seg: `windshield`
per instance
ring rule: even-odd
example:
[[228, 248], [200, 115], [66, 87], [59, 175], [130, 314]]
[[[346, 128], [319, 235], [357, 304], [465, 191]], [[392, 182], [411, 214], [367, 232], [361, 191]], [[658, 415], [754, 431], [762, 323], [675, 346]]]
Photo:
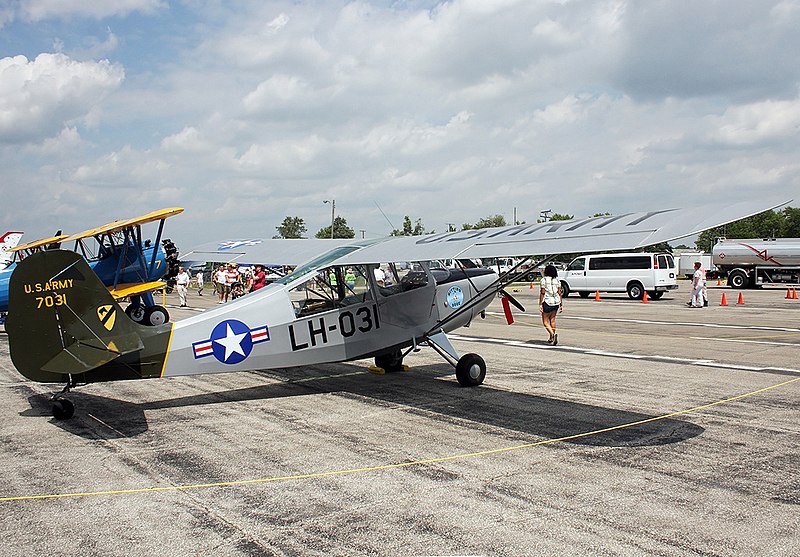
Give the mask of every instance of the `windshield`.
[[274, 282], [278, 284], [288, 284], [299, 277], [318, 269], [329, 265], [334, 261], [354, 251], [358, 250], [362, 246], [356, 245], [349, 245], [335, 248], [310, 261], [298, 267], [292, 272], [278, 280]]

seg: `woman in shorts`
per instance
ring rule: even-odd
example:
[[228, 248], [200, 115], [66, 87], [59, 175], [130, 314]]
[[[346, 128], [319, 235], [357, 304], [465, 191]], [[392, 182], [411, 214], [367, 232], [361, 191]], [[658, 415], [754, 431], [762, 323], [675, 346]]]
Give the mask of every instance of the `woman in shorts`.
[[557, 345], [558, 341], [558, 337], [556, 331], [556, 316], [558, 312], [563, 311], [563, 303], [561, 286], [555, 266], [551, 265], [547, 265], [544, 270], [543, 277], [540, 284], [539, 309], [542, 315], [543, 324], [549, 335], [548, 344]]

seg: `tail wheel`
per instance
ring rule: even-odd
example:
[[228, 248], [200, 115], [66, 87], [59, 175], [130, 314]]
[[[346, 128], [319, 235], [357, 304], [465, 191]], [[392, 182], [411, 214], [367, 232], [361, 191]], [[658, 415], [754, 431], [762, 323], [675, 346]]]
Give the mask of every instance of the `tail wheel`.
[[456, 376], [458, 381], [462, 386], [473, 387], [482, 384], [485, 378], [486, 372], [486, 367], [485, 362], [482, 357], [473, 353], [462, 356], [458, 361], [456, 367]]
[[53, 417], [57, 420], [63, 420], [70, 419], [74, 414], [75, 409], [73, 404], [69, 399], [58, 397], [53, 400], [52, 405], [52, 411]]
[[648, 293], [649, 297], [655, 300], [659, 299], [663, 296], [664, 292], [662, 291], [654, 291]]

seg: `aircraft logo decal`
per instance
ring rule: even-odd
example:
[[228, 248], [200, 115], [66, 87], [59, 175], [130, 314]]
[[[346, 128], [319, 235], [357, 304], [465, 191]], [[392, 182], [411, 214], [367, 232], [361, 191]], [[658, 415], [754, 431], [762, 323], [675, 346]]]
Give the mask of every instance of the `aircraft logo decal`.
[[456, 309], [461, 306], [464, 300], [464, 294], [461, 288], [457, 286], [452, 286], [447, 293], [446, 302], [449, 307], [453, 309]]
[[245, 360], [250, 354], [254, 344], [270, 340], [268, 326], [264, 326], [252, 329], [239, 320], [230, 319], [217, 324], [212, 331], [209, 339], [192, 343], [195, 360], [201, 358], [213, 355], [220, 362], [229, 365], [237, 364]]
[[220, 243], [218, 247], [218, 251], [221, 251], [233, 249], [246, 246], [253, 246], [262, 243], [262, 239], [251, 239], [249, 240], [229, 241]]
[[110, 331], [113, 329], [115, 323], [116, 313], [116, 309], [111, 305], [104, 305], [97, 308], [97, 315], [100, 321], [107, 330]]

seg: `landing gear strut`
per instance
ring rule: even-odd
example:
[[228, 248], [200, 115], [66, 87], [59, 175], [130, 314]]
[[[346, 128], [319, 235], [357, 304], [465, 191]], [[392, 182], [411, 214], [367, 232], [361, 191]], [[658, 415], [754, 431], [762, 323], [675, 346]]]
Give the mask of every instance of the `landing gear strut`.
[[51, 400], [52, 404], [52, 415], [57, 420], [66, 420], [71, 418], [74, 414], [75, 408], [73, 403], [68, 399], [65, 396], [75, 384], [70, 376], [66, 385], [62, 391], [54, 395]]

